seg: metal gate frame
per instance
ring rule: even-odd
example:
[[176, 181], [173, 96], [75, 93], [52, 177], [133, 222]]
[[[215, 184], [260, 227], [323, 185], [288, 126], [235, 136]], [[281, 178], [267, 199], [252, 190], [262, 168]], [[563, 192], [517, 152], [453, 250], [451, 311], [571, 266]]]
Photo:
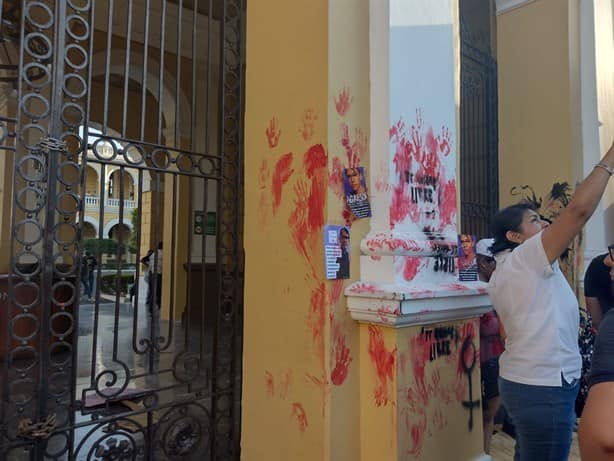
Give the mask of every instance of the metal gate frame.
[[470, 32], [465, 22], [461, 17], [461, 67], [460, 134], [461, 219], [462, 233], [475, 235], [480, 238], [489, 237], [491, 220], [499, 208], [498, 133], [498, 103], [497, 62], [489, 52], [490, 44], [486, 43], [481, 47], [476, 46], [481, 41]]
[[[221, 49], [220, 118], [220, 150], [217, 159], [217, 263], [219, 294], [209, 392], [201, 389], [189, 399], [160, 406], [154, 391], [144, 399], [146, 409], [114, 415], [102, 412], [89, 421], [79, 421], [77, 415], [84, 410], [75, 389], [75, 374], [78, 349], [67, 340], [78, 324], [78, 301], [82, 230], [87, 159], [91, 69], [94, 0], [51, 0], [51, 7], [41, 0], [22, 0], [17, 114], [13, 117], [0, 117], [0, 148], [14, 157], [14, 176], [11, 226], [12, 238], [8, 284], [7, 331], [2, 331], [6, 359], [1, 367], [0, 459], [60, 460], [197, 459], [232, 460], [240, 458], [241, 397], [243, 314], [243, 140], [245, 20], [245, 0], [224, 0]], [[129, 420], [138, 413], [146, 413], [148, 422], [139, 441], [116, 423]], [[79, 452], [85, 441], [75, 439], [76, 428], [91, 428], [85, 439], [104, 426], [109, 430], [92, 443], [88, 453]], [[175, 362], [188, 375], [203, 364], [189, 356]], [[96, 392], [105, 397], [98, 387], [119, 379], [112, 369], [96, 377]], [[210, 436], [207, 454], [189, 451], [199, 445], [188, 438]], [[67, 78], [75, 79], [83, 85], [78, 95], [68, 90]], [[32, 330], [26, 335], [17, 334], [16, 325], [29, 324]], [[212, 400], [209, 411], [196, 401], [204, 396]], [[69, 328], [58, 332], [56, 324], [59, 318], [68, 322]], [[211, 428], [207, 428], [202, 414], [209, 413]], [[63, 231], [68, 229], [75, 236], [65, 241]], [[34, 79], [33, 72], [43, 74], [43, 82]], [[86, 125], [82, 139], [77, 131], [80, 125]], [[195, 154], [174, 149], [178, 156]], [[154, 411], [159, 413], [158, 423], [153, 422]], [[29, 144], [32, 137], [38, 137], [38, 143]], [[40, 12], [49, 20], [40, 22]], [[209, 0], [209, 13], [214, 1]]]

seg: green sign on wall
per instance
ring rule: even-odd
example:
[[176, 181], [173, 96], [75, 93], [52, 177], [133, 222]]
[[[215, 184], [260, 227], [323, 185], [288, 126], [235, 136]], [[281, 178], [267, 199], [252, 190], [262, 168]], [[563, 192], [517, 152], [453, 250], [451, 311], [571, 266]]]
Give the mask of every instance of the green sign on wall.
[[194, 211], [193, 231], [194, 235], [203, 235], [203, 230], [206, 235], [216, 235], [216, 212], [207, 212], [206, 214], [202, 211]]

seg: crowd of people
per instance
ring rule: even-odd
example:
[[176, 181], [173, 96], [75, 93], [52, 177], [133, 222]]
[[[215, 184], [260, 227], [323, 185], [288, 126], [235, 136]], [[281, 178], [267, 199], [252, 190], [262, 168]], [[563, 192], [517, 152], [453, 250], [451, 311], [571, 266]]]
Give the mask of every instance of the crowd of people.
[[578, 435], [582, 459], [593, 461], [614, 460], [614, 316], [610, 309], [614, 306], [614, 246], [591, 262], [585, 276], [586, 312], [579, 308], [579, 302], [559, 267], [558, 260], [581, 230], [596, 208], [614, 171], [614, 143], [600, 162], [577, 188], [575, 196], [554, 222], [550, 223], [542, 219], [529, 203], [520, 203], [501, 210], [493, 219], [492, 239], [482, 239], [475, 245], [480, 279], [488, 283], [488, 291], [494, 310], [480, 318], [480, 338], [485, 452], [489, 453], [495, 415], [502, 412], [509, 421], [515, 437], [515, 461], [564, 461], [568, 459], [574, 429], [581, 413]]

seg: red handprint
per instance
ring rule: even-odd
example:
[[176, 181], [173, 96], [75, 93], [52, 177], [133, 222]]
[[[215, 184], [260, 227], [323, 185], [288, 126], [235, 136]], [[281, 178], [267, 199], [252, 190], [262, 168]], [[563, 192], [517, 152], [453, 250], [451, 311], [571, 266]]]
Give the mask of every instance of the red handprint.
[[349, 88], [345, 87], [339, 94], [338, 98], [334, 98], [334, 100], [337, 112], [340, 116], [345, 116], [349, 109], [354, 98], [350, 96]]
[[305, 141], [309, 141], [313, 136], [315, 132], [315, 122], [317, 119], [317, 115], [313, 109], [306, 109], [303, 115], [302, 122], [302, 127], [299, 131], [302, 137]]
[[335, 367], [331, 373], [331, 380], [334, 385], [341, 385], [347, 377], [349, 369], [349, 365], [352, 361], [349, 348], [345, 345], [345, 337], [341, 335], [335, 339]]
[[269, 147], [273, 148], [277, 147], [281, 133], [281, 129], [278, 126], [278, 121], [274, 116], [269, 123], [269, 127], [265, 131], [265, 133]]

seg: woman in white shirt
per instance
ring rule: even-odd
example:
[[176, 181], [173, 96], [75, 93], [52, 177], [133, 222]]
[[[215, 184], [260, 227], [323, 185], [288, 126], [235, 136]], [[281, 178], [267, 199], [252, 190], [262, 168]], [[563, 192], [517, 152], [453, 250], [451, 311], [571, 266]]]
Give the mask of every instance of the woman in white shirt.
[[573, 199], [550, 227], [528, 204], [515, 205], [498, 212], [493, 221], [494, 244], [491, 249], [497, 261], [496, 269], [489, 283], [489, 294], [506, 332], [505, 352], [501, 355], [499, 386], [502, 400], [515, 426], [517, 436], [515, 461], [565, 461], [568, 457], [575, 417], [574, 404], [578, 390], [581, 367], [581, 360], [578, 348], [578, 302], [558, 266], [557, 260], [580, 231], [595, 209], [614, 170], [614, 144], [602, 160], [578, 187]]

